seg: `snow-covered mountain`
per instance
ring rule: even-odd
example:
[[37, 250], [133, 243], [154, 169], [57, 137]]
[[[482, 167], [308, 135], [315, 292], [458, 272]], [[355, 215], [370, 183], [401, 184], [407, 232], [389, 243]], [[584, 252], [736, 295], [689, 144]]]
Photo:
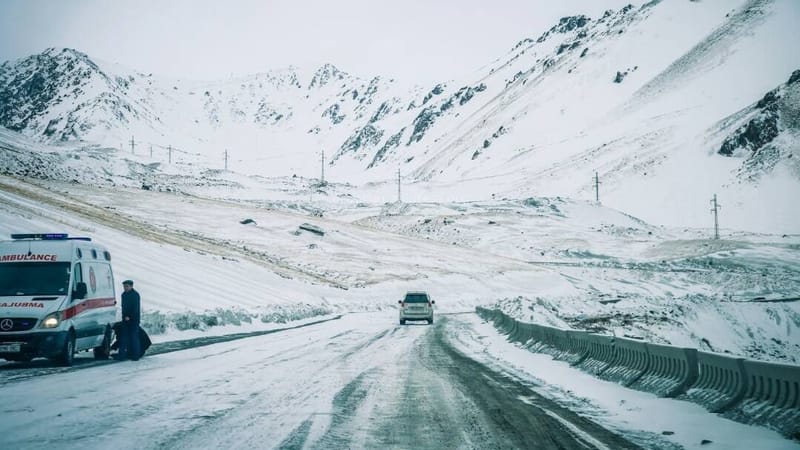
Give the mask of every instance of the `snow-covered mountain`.
[[[241, 78], [211, 82], [166, 79], [96, 60], [75, 50], [55, 49], [0, 66], [0, 125], [45, 143], [91, 143], [151, 157], [151, 161], [168, 162], [168, 150], [196, 156], [195, 163], [221, 169], [227, 150], [232, 171], [269, 176], [318, 176], [321, 150], [325, 152], [326, 174], [332, 179], [357, 183], [392, 180], [398, 167], [407, 182], [436, 185], [435, 194], [425, 189], [426, 200], [471, 200], [474, 193], [519, 198], [535, 195], [593, 198], [595, 172], [601, 182], [601, 201], [657, 223], [698, 226], [709, 224], [708, 201], [715, 193], [726, 208], [722, 223], [737, 228], [767, 231], [796, 232], [800, 217], [786, 192], [800, 192], [796, 70], [800, 67], [800, 9], [793, 0], [702, 1], [653, 1], [592, 17], [579, 15], [563, 18], [543, 34], [522, 39], [506, 54], [476, 72], [425, 88], [404, 86], [394, 80], [358, 78], [329, 64], [312, 71], [293, 67]], [[782, 211], [765, 222], [763, 211]]]
[[[48, 49], [44, 53], [0, 65], [0, 125], [47, 143], [85, 141], [115, 148], [123, 142], [127, 150], [132, 139], [140, 144], [139, 151], [147, 153], [151, 144], [161, 152], [169, 147], [196, 153], [213, 152], [219, 154], [227, 147], [233, 153], [246, 147], [238, 156], [245, 159], [257, 159], [298, 146], [319, 153], [316, 143], [327, 138], [345, 141], [352, 124], [366, 117], [378, 117], [389, 112], [399, 100], [392, 97], [382, 99], [395, 83], [377, 78], [362, 80], [341, 71], [329, 63], [308, 73], [293, 67], [236, 79], [214, 82], [202, 82], [168, 79], [141, 73], [113, 64], [93, 60], [87, 55], [72, 49]], [[280, 141], [284, 147], [275, 146]]]

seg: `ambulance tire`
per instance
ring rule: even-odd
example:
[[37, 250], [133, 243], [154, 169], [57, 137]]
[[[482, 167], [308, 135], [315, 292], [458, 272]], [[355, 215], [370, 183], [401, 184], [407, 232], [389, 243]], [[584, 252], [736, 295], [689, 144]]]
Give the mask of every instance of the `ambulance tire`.
[[104, 335], [103, 341], [100, 346], [93, 349], [94, 358], [97, 360], [105, 360], [109, 359], [111, 351], [111, 327], [107, 325]]
[[69, 333], [64, 345], [61, 355], [59, 357], [59, 361], [61, 365], [66, 366], [72, 366], [74, 361], [75, 349], [75, 338], [74, 331], [71, 330]]

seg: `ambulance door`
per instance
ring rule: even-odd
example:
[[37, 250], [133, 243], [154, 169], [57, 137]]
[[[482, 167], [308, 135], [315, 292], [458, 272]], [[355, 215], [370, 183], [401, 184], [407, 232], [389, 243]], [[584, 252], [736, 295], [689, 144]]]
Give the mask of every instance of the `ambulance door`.
[[89, 268], [83, 268], [87, 278], [86, 284], [88, 289], [87, 300], [91, 308], [85, 313], [89, 315], [91, 320], [90, 324], [94, 338], [92, 345], [94, 347], [100, 346], [103, 340], [106, 327], [114, 323], [116, 319], [115, 294], [114, 296], [113, 277], [110, 265], [103, 262], [93, 262], [85, 265]]
[[76, 341], [76, 350], [81, 350], [86, 349], [94, 338], [86, 332], [92, 328], [90, 314], [86, 307], [85, 301], [88, 295], [85, 274], [85, 267], [86, 263], [78, 262], [73, 265], [73, 271], [70, 301], [64, 314], [66, 319], [71, 319], [75, 333]]

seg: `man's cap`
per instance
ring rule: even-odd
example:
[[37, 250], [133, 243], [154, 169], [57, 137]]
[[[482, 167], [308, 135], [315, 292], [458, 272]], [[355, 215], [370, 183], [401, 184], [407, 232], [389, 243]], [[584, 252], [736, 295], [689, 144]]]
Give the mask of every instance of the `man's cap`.
[[122, 282], [122, 285], [128, 285], [133, 286], [133, 284], [134, 284], [132, 280], [126, 280]]

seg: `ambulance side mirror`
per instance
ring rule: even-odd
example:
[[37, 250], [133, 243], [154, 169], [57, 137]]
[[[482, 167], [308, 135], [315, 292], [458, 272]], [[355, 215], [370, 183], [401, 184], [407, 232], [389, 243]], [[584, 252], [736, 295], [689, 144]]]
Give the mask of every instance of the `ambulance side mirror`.
[[72, 295], [72, 299], [75, 300], [82, 299], [86, 297], [87, 293], [87, 286], [85, 282], [80, 282], [76, 283], [76, 288], [73, 292]]

